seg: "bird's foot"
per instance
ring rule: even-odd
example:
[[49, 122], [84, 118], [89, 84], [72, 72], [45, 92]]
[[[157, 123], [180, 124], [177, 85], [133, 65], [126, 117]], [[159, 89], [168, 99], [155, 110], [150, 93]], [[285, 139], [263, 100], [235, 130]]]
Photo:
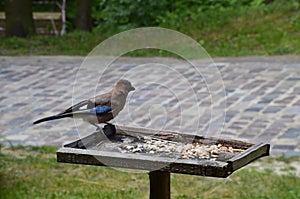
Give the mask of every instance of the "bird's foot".
[[107, 137], [111, 137], [115, 135], [116, 133], [116, 129], [114, 125], [110, 123], [106, 123], [106, 125], [102, 128], [104, 129], [102, 129], [104, 133]]

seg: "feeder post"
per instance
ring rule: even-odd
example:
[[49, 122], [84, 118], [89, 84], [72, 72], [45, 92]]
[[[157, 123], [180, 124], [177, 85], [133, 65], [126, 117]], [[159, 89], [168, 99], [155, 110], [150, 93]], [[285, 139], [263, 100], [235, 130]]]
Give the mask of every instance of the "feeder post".
[[170, 199], [170, 172], [162, 171], [151, 171], [150, 173], [149, 171], [150, 187], [150, 199]]

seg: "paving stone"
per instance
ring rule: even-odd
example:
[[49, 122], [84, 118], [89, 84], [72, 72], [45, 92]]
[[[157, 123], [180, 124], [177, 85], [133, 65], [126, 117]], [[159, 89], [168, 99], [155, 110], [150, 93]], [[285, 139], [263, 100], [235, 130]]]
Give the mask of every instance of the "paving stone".
[[284, 154], [287, 158], [288, 157], [300, 156], [300, 151], [296, 151], [291, 150], [284, 152]]
[[266, 106], [271, 102], [273, 102], [271, 101], [275, 98], [269, 99], [264, 98], [263, 100], [262, 98], [262, 100], [258, 102], [258, 104], [264, 106], [262, 107]]
[[243, 129], [243, 127], [236, 125], [232, 125], [227, 128], [232, 129], [239, 130]]
[[255, 137], [255, 142], [258, 143], [262, 143], [262, 142], [266, 143], [270, 143], [272, 139], [277, 135], [275, 134], [276, 135], [272, 134], [263, 133], [261, 134], [256, 138]]
[[284, 108], [286, 107], [283, 106], [270, 106], [266, 108], [263, 112], [264, 113], [276, 113], [280, 111]]
[[297, 146], [291, 145], [273, 145], [272, 149], [275, 150], [280, 150], [293, 151], [296, 147]]
[[300, 81], [300, 77], [291, 77], [286, 80], [290, 81]]
[[247, 112], [259, 112], [264, 108], [262, 107], [251, 107], [244, 110]]
[[300, 128], [289, 128], [284, 134], [280, 136], [280, 138], [284, 138], [297, 139], [299, 136], [300, 138]]
[[296, 106], [292, 107], [287, 107], [284, 111], [285, 114], [300, 114], [300, 106]]
[[[126, 125], [131, 122], [140, 127], [160, 127], [177, 130], [181, 127], [190, 133], [195, 131], [193, 125], [199, 121], [200, 125], [196, 132], [200, 134], [205, 134], [209, 126], [217, 133], [217, 123], [225, 121], [221, 136], [253, 142], [267, 142], [271, 143], [273, 155], [299, 155], [300, 143], [300, 101], [299, 97], [300, 91], [300, 57], [240, 58], [219, 58], [215, 60], [222, 76], [225, 90], [220, 87], [220, 82], [216, 81], [216, 75], [208, 70], [205, 63], [199, 61], [199, 65], [203, 66], [201, 75], [183, 61], [169, 58], [119, 58], [100, 76], [107, 81], [100, 81], [99, 74], [101, 67], [88, 67], [78, 71], [84, 57], [53, 56], [49, 57], [0, 57], [0, 87], [1, 91], [0, 102], [0, 141], [5, 144], [43, 145], [47, 144], [59, 146], [63, 143], [77, 138], [92, 131], [93, 127], [79, 121], [76, 130], [72, 119], [58, 120], [32, 126], [33, 120], [59, 112], [72, 105], [72, 97], [74, 102], [94, 95], [95, 91], [101, 93], [107, 91], [115, 82], [118, 78], [123, 76], [135, 82], [137, 88], [135, 92], [127, 103], [131, 114], [129, 119], [124, 111], [117, 117], [117, 122]], [[159, 68], [154, 69], [148, 63], [164, 64], [173, 70], [164, 71]], [[191, 91], [195, 92], [196, 104], [193, 104], [193, 99], [184, 81], [189, 81]], [[79, 83], [76, 88], [78, 93], [73, 93], [74, 80]], [[214, 92], [216, 104], [212, 104], [212, 96], [210, 92]], [[90, 86], [90, 80], [97, 80], [97, 85]], [[224, 92], [227, 96], [227, 100], [221, 98]], [[164, 108], [164, 116], [159, 115]], [[216, 113], [210, 114], [213, 107]], [[224, 118], [219, 116], [226, 111]], [[132, 70], [136, 71], [131, 74]]]

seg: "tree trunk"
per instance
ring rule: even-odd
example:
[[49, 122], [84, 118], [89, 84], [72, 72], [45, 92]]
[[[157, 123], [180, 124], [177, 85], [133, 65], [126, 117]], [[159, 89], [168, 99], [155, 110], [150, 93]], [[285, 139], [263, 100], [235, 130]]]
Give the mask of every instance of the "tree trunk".
[[76, 28], [81, 30], [90, 31], [91, 31], [92, 21], [91, 14], [92, 0], [77, 0], [76, 19]]
[[6, 36], [12, 36], [25, 37], [29, 35], [29, 34], [33, 34], [35, 33], [35, 29], [32, 12], [32, 0], [5, 0], [5, 7], [6, 29]]

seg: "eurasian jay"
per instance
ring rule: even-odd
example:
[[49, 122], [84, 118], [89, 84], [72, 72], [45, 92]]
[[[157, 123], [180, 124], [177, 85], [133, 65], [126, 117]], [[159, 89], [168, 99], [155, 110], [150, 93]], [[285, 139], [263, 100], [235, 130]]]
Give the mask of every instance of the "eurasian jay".
[[123, 109], [129, 92], [135, 90], [131, 83], [127, 80], [121, 79], [115, 85], [112, 90], [106, 93], [98, 95], [92, 98], [87, 99], [76, 104], [67, 109], [59, 114], [43, 118], [36, 121], [32, 124], [37, 124], [45, 121], [54, 120], [62, 118], [81, 118], [85, 121], [95, 126], [99, 129], [100, 127], [95, 124], [104, 123], [111, 125], [107, 122], [109, 121], [118, 115], [119, 112]]

